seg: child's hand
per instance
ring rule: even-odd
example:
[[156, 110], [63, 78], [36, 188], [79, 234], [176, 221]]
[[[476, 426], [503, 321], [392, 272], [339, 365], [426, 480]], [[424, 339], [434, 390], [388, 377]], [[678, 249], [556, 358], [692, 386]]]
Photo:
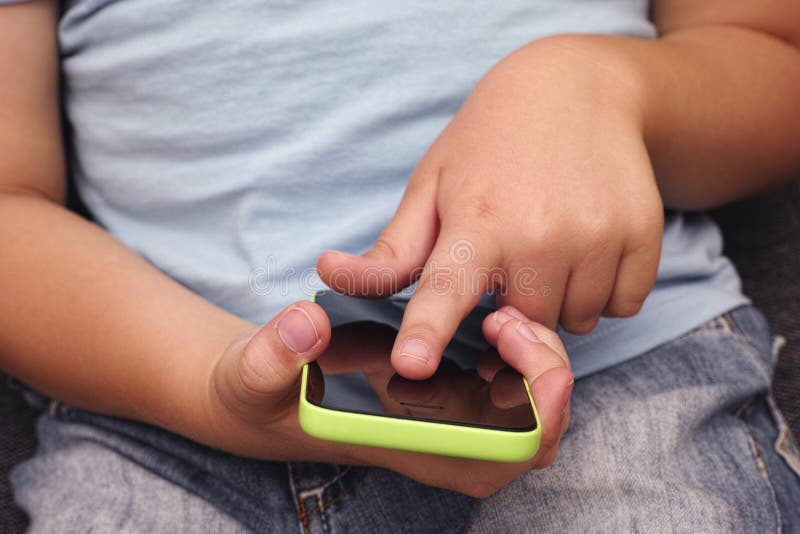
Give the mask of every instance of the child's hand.
[[[267, 324], [233, 341], [211, 371], [203, 425], [209, 429], [200, 439], [206, 443], [240, 455], [271, 460], [302, 460], [378, 466], [394, 470], [427, 484], [478, 496], [488, 496], [525, 471], [549, 465], [556, 457], [561, 437], [568, 423], [568, 401], [573, 385], [564, 349], [555, 333], [538, 324], [519, 320], [510, 315], [490, 315], [484, 323], [484, 335], [495, 345], [506, 363], [521, 372], [529, 382], [540, 415], [543, 432], [539, 452], [531, 461], [515, 464], [486, 462], [328, 442], [308, 436], [300, 429], [297, 417], [299, 378], [303, 364], [321, 357], [335, 357], [337, 352], [358, 359], [358, 352], [387, 354], [394, 338], [389, 330], [384, 336], [372, 329], [369, 336], [354, 330], [336, 333], [334, 343], [330, 343], [331, 333], [329, 322], [321, 308], [311, 302], [300, 302], [289, 307]], [[528, 332], [534, 332], [540, 341], [532, 341]], [[511, 310], [518, 317], [519, 311]]]
[[406, 286], [423, 267], [417, 290], [409, 304], [391, 356], [395, 369], [409, 379], [431, 376], [458, 325], [488, 288], [499, 291], [499, 305], [511, 304], [533, 319], [553, 329], [558, 322], [568, 330], [580, 334], [592, 330], [600, 315], [627, 316], [637, 313], [655, 280], [660, 251], [663, 209], [643, 137], [635, 75], [614, 71], [614, 66], [598, 65], [554, 41], [541, 40], [501, 61], [479, 84], [415, 169], [397, 212], [372, 250], [358, 257], [335, 252], [324, 253], [317, 264], [322, 277], [332, 288], [361, 296], [380, 296]]

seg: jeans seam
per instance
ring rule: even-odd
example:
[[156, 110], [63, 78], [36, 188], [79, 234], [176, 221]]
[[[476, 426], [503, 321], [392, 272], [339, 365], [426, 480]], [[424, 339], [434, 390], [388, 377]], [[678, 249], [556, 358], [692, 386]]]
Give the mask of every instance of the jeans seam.
[[[794, 438], [780, 411], [771, 394], [771, 379], [770, 381], [770, 391], [766, 396], [766, 401], [770, 410], [770, 414], [779, 432], [774, 444], [775, 452], [779, 455], [792, 471], [800, 477], [800, 458], [796, 453], [796, 449], [792, 447]], [[758, 355], [758, 350], [735, 320], [730, 314], [726, 314], [720, 317], [732, 324], [732, 333], [748, 346], [750, 351]], [[785, 339], [781, 336], [777, 336], [772, 339], [770, 360], [774, 365], [778, 358], [778, 353], [785, 344]], [[787, 451], [781, 445], [788, 442]]]
[[[333, 503], [329, 501], [326, 503], [323, 498], [325, 490], [341, 479], [352, 470], [352, 466], [346, 466], [345, 469], [341, 470], [332, 478], [321, 485], [311, 489], [299, 491], [297, 495], [298, 500], [303, 503], [301, 515], [305, 514], [304, 523], [308, 523], [308, 518], [315, 513], [319, 513], [322, 524], [322, 530], [327, 533], [330, 529], [328, 523], [327, 515], [324, 511]], [[310, 509], [304, 504], [308, 498], [315, 498], [317, 503], [316, 508]]]
[[775, 451], [795, 474], [800, 478], [800, 457], [797, 452], [797, 446], [791, 431], [772, 396], [768, 395], [767, 400], [770, 410], [770, 414], [778, 430], [778, 435], [775, 441], [774, 446]]
[[[325, 511], [333, 505], [339, 502], [354, 490], [361, 478], [357, 476], [352, 482], [341, 489], [338, 495], [326, 501], [324, 495], [325, 490], [353, 471], [353, 466], [347, 466], [328, 481], [314, 488], [301, 491], [294, 462], [288, 462], [289, 480], [298, 510], [298, 518], [302, 532], [306, 534], [310, 534], [310, 525], [309, 518], [315, 514], [320, 514], [324, 533], [329, 531], [330, 529]], [[315, 498], [317, 502], [316, 506], [312, 507], [307, 506], [305, 501], [310, 498]]]
[[304, 534], [310, 534], [310, 528], [308, 519], [309, 515], [307, 512], [304, 500], [300, 499], [299, 483], [298, 482], [294, 462], [287, 462], [289, 481], [292, 492], [297, 508], [297, 512], [300, 529]]
[[304, 490], [300, 492], [301, 495], [312, 494], [320, 493], [342, 478], [348, 473], [352, 470], [352, 466], [345, 466], [345, 469], [341, 470], [332, 478], [318, 487], [307, 490]]
[[56, 400], [51, 400], [47, 407], [47, 413], [48, 413], [53, 416], [57, 416], [60, 408], [60, 402]]
[[750, 355], [753, 359], [756, 366], [761, 373], [761, 377], [765, 379], [767, 384], [771, 384], [772, 380], [771, 373], [767, 369], [768, 364], [764, 363], [762, 354], [754, 343], [747, 335], [736, 321], [730, 312], [719, 316], [720, 322], [724, 325], [723, 329], [740, 341], [746, 348]]
[[742, 423], [743, 427], [743, 432], [750, 448], [752, 457], [756, 465], [757, 470], [767, 486], [771, 495], [775, 513], [775, 517], [777, 528], [777, 533], [781, 534], [782, 530], [782, 520], [780, 508], [777, 501], [777, 496], [766, 466], [754, 435], [745, 417], [745, 413], [748, 409], [759, 396], [747, 400], [737, 411], [736, 415]]
[[358, 480], [356, 480], [344, 487], [338, 495], [326, 501], [323, 500], [321, 494], [317, 497], [319, 503], [317, 507], [311, 510], [306, 510], [309, 517], [317, 512], [324, 516], [326, 516], [325, 511], [333, 505], [339, 502], [353, 491], [358, 484]]

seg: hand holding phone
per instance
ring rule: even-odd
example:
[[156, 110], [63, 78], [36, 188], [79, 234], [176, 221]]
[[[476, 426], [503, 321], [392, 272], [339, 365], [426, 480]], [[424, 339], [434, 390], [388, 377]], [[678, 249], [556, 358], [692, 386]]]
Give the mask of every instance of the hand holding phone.
[[[564, 352], [555, 333], [537, 323], [528, 323], [542, 342], [532, 343], [519, 336], [517, 326], [489, 314], [483, 325], [482, 336], [499, 351], [501, 360], [485, 358], [477, 362], [478, 374], [486, 380], [499, 380], [501, 367], [506, 364], [525, 376], [538, 409], [541, 433], [538, 453], [530, 460], [514, 463], [501, 463], [341, 443], [313, 438], [303, 431], [298, 422], [300, 375], [305, 362], [320, 361], [329, 367], [334, 361], [349, 366], [356, 360], [377, 361], [371, 355], [388, 353], [394, 340], [395, 329], [371, 325], [366, 329], [344, 327], [331, 329], [327, 312], [313, 302], [301, 301], [290, 306], [265, 325], [251, 330], [231, 342], [223, 354], [209, 360], [207, 396], [198, 399], [202, 419], [190, 428], [203, 430], [186, 435], [219, 449], [248, 457], [274, 461], [308, 461], [379, 467], [394, 471], [421, 483], [484, 498], [527, 471], [546, 467], [555, 459], [569, 415], [564, 409], [571, 377]], [[317, 341], [299, 353], [286, 341], [296, 341], [302, 317], [310, 320], [309, 328]], [[408, 400], [401, 395], [424, 395], [426, 391], [394, 389], [393, 384], [386, 393], [397, 401]], [[385, 373], [387, 384], [395, 372], [380, 365], [367, 368], [373, 381]], [[283, 336], [286, 325], [293, 328], [292, 337]], [[447, 380], [458, 382], [458, 376], [446, 376]], [[492, 400], [503, 403], [502, 396]]]
[[[390, 351], [344, 353], [331, 350], [303, 369], [298, 413], [301, 427], [312, 436], [331, 441], [494, 461], [518, 462], [530, 459], [538, 450], [542, 432], [536, 407], [525, 378], [501, 360], [496, 350], [492, 348], [481, 359], [480, 368], [462, 368], [455, 361], [445, 358], [434, 375], [427, 380], [409, 380], [395, 373], [390, 364]], [[338, 330], [347, 338], [358, 332], [363, 336], [387, 335], [385, 326], [371, 323], [355, 323]], [[499, 331], [494, 333], [499, 340]]]

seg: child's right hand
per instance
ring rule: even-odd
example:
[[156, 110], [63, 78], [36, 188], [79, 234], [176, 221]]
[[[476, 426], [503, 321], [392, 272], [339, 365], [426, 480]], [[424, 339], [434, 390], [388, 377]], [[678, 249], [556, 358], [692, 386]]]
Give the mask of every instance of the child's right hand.
[[[506, 313], [489, 315], [484, 324], [484, 333], [508, 365], [517, 369], [529, 382], [541, 419], [543, 434], [539, 452], [531, 461], [514, 464], [496, 463], [327, 442], [309, 436], [299, 427], [297, 412], [300, 373], [304, 364], [314, 360], [326, 352], [355, 351], [390, 353], [393, 341], [393, 332], [387, 330], [386, 335], [362, 335], [350, 329], [331, 343], [331, 328], [327, 317], [320, 307], [310, 302], [299, 302], [290, 306], [264, 326], [246, 333], [233, 341], [210, 370], [204, 414], [206, 432], [198, 438], [211, 445], [244, 456], [272, 460], [295, 460], [378, 466], [394, 470], [426, 484], [453, 490], [479, 497], [490, 495], [527, 470], [546, 467], [555, 459], [568, 419], [567, 404], [571, 390], [572, 378], [564, 349], [555, 333], [536, 323], [521, 321]], [[532, 341], [519, 331], [528, 326], [541, 341]]]

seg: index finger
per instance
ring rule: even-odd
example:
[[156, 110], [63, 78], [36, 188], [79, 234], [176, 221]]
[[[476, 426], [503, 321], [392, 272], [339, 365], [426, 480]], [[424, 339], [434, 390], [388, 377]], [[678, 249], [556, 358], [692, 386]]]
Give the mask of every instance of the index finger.
[[434, 373], [441, 359], [444, 349], [452, 338], [461, 321], [476, 305], [481, 297], [496, 280], [498, 273], [495, 269], [500, 257], [498, 246], [482, 236], [474, 234], [467, 238], [443, 227], [435, 246], [421, 276], [415, 293], [408, 303], [391, 355], [392, 365], [399, 374], [410, 379], [426, 379]]

